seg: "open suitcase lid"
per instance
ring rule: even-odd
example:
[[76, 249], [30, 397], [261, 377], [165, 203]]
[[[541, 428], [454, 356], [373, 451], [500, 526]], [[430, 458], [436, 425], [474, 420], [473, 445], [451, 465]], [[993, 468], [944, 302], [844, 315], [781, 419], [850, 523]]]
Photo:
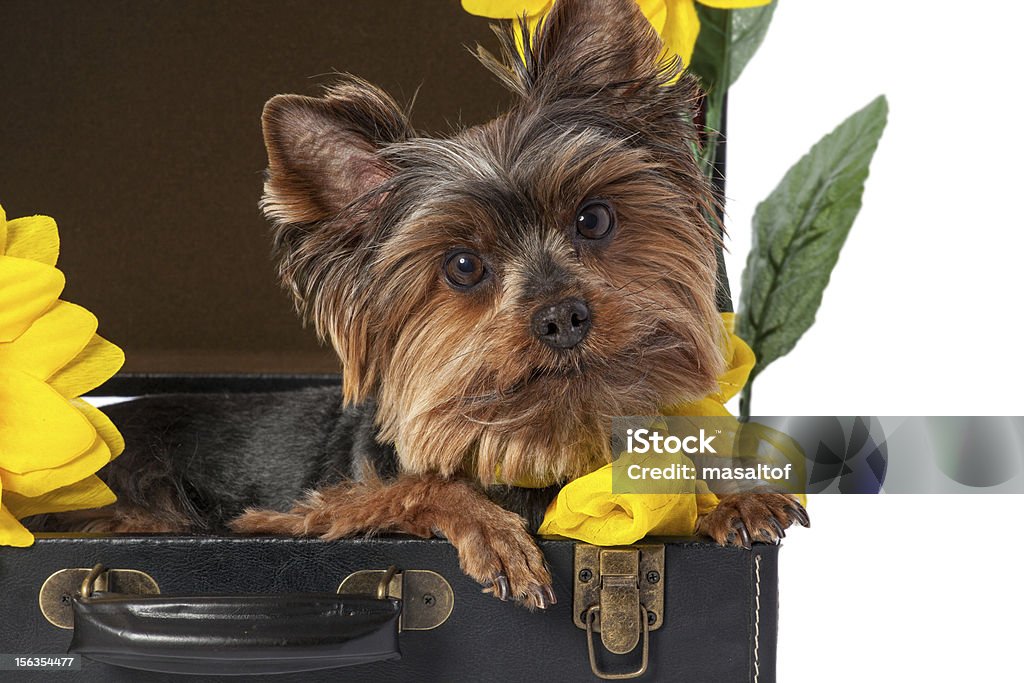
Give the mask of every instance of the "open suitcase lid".
[[8, 49], [0, 76], [7, 122], [17, 122], [17, 135], [3, 135], [5, 164], [0, 164], [1, 201], [9, 217], [47, 214], [57, 221], [61, 238], [59, 265], [69, 280], [63, 298], [89, 309], [99, 318], [99, 333], [126, 351], [125, 373], [334, 373], [339, 364], [295, 315], [289, 295], [280, 288], [272, 261], [270, 225], [258, 209], [267, 159], [259, 122], [265, 101], [279, 93], [318, 95], [336, 71], [354, 73], [383, 87], [402, 105], [416, 99], [412, 120], [419, 131], [444, 132], [456, 121], [471, 125], [493, 118], [512, 97], [464, 46], [476, 44], [497, 45], [486, 20], [469, 14], [456, 2], [307, 0], [300, 5], [276, 3], [221, 3], [215, 9], [200, 1], [147, 6], [144, 15], [112, 5], [69, 4], [54, 21], [54, 7], [24, 2], [7, 17], [10, 27], [46, 26], [45, 42], [61, 46], [40, 59], [38, 49]]
[[[100, 320], [99, 333], [126, 350], [125, 373], [336, 373], [338, 360], [297, 320], [288, 295], [279, 287], [271, 257], [270, 228], [258, 210], [266, 158], [259, 122], [264, 102], [284, 91], [313, 95], [332, 80], [331, 70], [354, 73], [382, 86], [401, 103], [416, 99], [412, 124], [426, 132], [445, 132], [453, 121], [469, 126], [489, 119], [504, 109], [512, 97], [464, 47], [478, 42], [492, 50], [497, 46], [487, 20], [469, 14], [457, 3], [308, 0], [300, 7], [266, 2], [257, 12], [244, 4], [223, 4], [214, 12], [200, 1], [146, 9], [153, 16], [143, 24], [114, 6], [70, 5], [60, 22], [47, 21], [47, 6], [24, 5], [11, 25], [47, 25], [48, 41], [63, 46], [42, 59], [30, 50], [10, 50], [1, 76], [7, 120], [18, 121], [18, 137], [5, 139], [7, 159], [45, 158], [45, 163], [0, 163], [1, 198], [9, 216], [45, 213], [56, 218], [62, 235], [60, 266], [69, 275], [65, 298], [92, 310]], [[52, 117], [37, 115], [43, 83], [62, 83], [73, 73], [74, 87], [61, 88], [61, 109], [88, 123], [88, 136], [76, 125], [55, 126]]]

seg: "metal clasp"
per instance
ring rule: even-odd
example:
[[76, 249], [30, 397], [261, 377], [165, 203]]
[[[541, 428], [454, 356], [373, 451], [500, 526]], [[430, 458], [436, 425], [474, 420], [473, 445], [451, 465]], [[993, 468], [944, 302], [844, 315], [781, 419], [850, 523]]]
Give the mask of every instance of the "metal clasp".
[[[639, 677], [647, 670], [649, 659], [649, 632], [661, 627], [663, 620], [664, 592], [664, 546], [652, 544], [613, 548], [604, 548], [578, 543], [575, 553], [574, 621], [579, 628], [586, 630], [589, 659], [593, 673], [602, 679], [625, 679]], [[616, 655], [627, 655], [641, 645], [639, 667], [629, 672], [613, 673], [605, 671], [598, 665], [593, 633], [600, 632], [602, 644], [607, 651]]]
[[361, 570], [348, 575], [339, 585], [337, 593], [348, 595], [373, 595], [379, 599], [394, 598], [402, 600], [402, 611], [398, 627], [403, 631], [431, 630], [443, 624], [448, 619], [454, 608], [454, 592], [444, 577], [435, 572], [427, 570], [399, 570], [393, 565], [384, 570]]
[[[383, 573], [377, 585], [375, 595], [378, 600], [383, 600], [391, 596], [390, 591], [392, 581], [398, 572], [396, 565], [390, 565]], [[394, 597], [401, 598], [401, 583], [400, 581], [397, 593]], [[339, 586], [338, 592], [341, 593], [341, 586]]]
[[97, 590], [104, 592], [108, 589], [106, 588], [107, 581], [106, 568], [100, 563], [96, 563], [83, 579], [80, 590], [80, 598], [85, 599], [90, 598], [98, 581], [102, 580], [101, 584]]
[[649, 658], [649, 633], [650, 629], [646, 618], [647, 610], [641, 602], [639, 609], [643, 631], [641, 662], [639, 668], [632, 672], [612, 673], [603, 671], [597, 663], [592, 626], [594, 617], [600, 614], [601, 608], [597, 604], [586, 611], [588, 656], [592, 672], [600, 678], [611, 680], [629, 679], [638, 677], [644, 674], [648, 668]]

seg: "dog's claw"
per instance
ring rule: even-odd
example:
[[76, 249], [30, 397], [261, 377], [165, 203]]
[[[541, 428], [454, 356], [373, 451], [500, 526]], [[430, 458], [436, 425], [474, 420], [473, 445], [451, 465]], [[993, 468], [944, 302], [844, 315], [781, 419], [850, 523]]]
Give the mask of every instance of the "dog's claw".
[[503, 573], [499, 573], [495, 579], [494, 583], [495, 589], [495, 597], [504, 602], [509, 599], [509, 578]]
[[770, 518], [769, 521], [775, 532], [777, 537], [777, 542], [781, 542], [781, 539], [785, 538], [786, 534], [783, 528], [776, 518]]
[[736, 520], [733, 525], [742, 542], [742, 547], [748, 550], [752, 549], [752, 544], [750, 536], [742, 520]]
[[795, 502], [788, 508], [792, 511], [793, 515], [800, 524], [806, 528], [810, 528], [810, 522], [809, 517], [804, 507], [799, 502]]
[[543, 588], [539, 586], [531, 586], [529, 592], [533, 599], [534, 603], [538, 609], [545, 610], [550, 604]]
[[548, 585], [543, 585], [542, 589], [548, 601], [548, 605], [553, 605], [557, 603], [557, 598], [553, 590], [552, 586]]

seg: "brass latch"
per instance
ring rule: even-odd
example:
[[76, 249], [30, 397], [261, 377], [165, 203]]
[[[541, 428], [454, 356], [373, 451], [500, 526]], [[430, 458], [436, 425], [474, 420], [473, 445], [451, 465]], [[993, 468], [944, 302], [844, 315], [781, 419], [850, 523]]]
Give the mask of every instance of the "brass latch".
[[[626, 547], [604, 548], [579, 543], [575, 548], [574, 621], [578, 627], [587, 631], [588, 652], [593, 673], [602, 679], [622, 679], [640, 677], [647, 670], [649, 650], [649, 631], [659, 629], [663, 622], [664, 592], [664, 545], [638, 545]], [[607, 651], [616, 655], [627, 655], [641, 645], [639, 668], [625, 673], [612, 673], [605, 671], [598, 665], [593, 636], [594, 631], [601, 634], [601, 642]]]
[[411, 570], [397, 571], [393, 566], [385, 570], [365, 570], [354, 572], [344, 579], [338, 589], [338, 594], [368, 594], [383, 598], [388, 597], [401, 599], [403, 604], [398, 628], [403, 631], [414, 631], [431, 630], [443, 624], [454, 610], [454, 593], [446, 579], [438, 573], [427, 570]]

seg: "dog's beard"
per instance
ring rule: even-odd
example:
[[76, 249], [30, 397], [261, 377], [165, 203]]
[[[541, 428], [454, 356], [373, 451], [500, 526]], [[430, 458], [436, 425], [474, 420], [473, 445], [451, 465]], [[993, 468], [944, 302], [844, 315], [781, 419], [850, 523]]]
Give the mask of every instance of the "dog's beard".
[[[646, 298], [642, 304], [626, 303], [606, 300], [596, 311], [620, 320], [597, 327], [581, 347], [557, 354], [537, 344], [513, 322], [518, 312], [509, 311], [509, 320], [491, 319], [479, 335], [460, 336], [443, 309], [434, 312], [447, 324], [431, 329], [427, 319], [407, 347], [396, 349], [396, 358], [377, 398], [382, 440], [394, 441], [406, 470], [471, 476], [484, 483], [551, 484], [580, 476], [611, 460], [610, 425], [614, 416], [655, 414], [664, 406], [705, 396], [714, 386], [714, 379], [721, 365], [715, 329], [699, 324], [700, 317], [682, 312], [640, 325], [629, 320], [656, 305]], [[644, 330], [638, 339], [622, 332], [631, 328]]]

